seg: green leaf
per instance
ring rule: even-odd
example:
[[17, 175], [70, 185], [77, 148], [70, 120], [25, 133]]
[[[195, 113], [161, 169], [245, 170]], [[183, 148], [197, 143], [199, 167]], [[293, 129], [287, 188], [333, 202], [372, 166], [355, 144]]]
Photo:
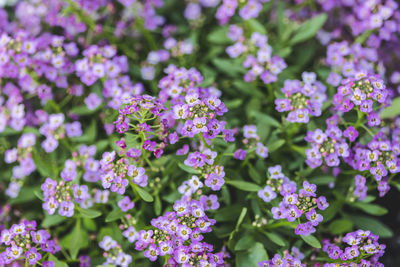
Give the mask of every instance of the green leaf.
[[292, 45], [302, 42], [311, 38], [316, 35], [316, 34], [322, 27], [327, 19], [327, 15], [323, 12], [322, 14], [315, 16], [309, 20], [306, 21], [300, 25], [300, 26], [295, 32], [294, 36], [290, 39], [289, 44]]
[[251, 83], [247, 83], [242, 80], [234, 80], [232, 84], [237, 90], [244, 94], [254, 97], [264, 97], [264, 96], [255, 85]]
[[260, 190], [262, 190], [262, 188], [256, 184], [248, 182], [235, 180], [230, 180], [232, 181], [226, 181], [226, 183], [231, 185], [243, 191], [256, 192]]
[[192, 167], [186, 165], [180, 162], [178, 162], [178, 164], [179, 168], [180, 168], [186, 172], [193, 174], [201, 174], [201, 172], [200, 171], [195, 169]]
[[10, 199], [9, 202], [11, 204], [15, 204], [26, 203], [35, 200], [36, 195], [35, 194], [36, 191], [38, 191], [38, 188], [36, 187], [22, 187], [21, 190], [16, 198]]
[[153, 202], [154, 200], [152, 196], [146, 191], [140, 187], [135, 185], [135, 190], [144, 201], [149, 202]]
[[300, 236], [305, 242], [313, 247], [317, 248], [321, 248], [321, 245], [318, 239], [314, 236], [310, 234], [311, 235], [303, 236], [305, 235], [300, 235]]
[[258, 262], [260, 262], [268, 259], [268, 256], [266, 252], [262, 243], [256, 242], [247, 251], [243, 252], [238, 252], [236, 256], [236, 266], [239, 267], [254, 267], [258, 266]]
[[353, 224], [350, 220], [342, 219], [337, 219], [339, 220], [334, 220], [328, 227], [331, 233], [335, 235], [337, 235], [348, 232], [352, 230]]
[[62, 261], [59, 261], [54, 255], [50, 254], [49, 255], [48, 261], [49, 259], [49, 261], [53, 261], [55, 263], [55, 267], [68, 267], [68, 264]]
[[400, 115], [400, 97], [396, 97], [396, 98], [392, 100], [391, 106], [385, 108], [380, 114], [380, 118], [385, 119], [393, 118]]
[[233, 100], [229, 100], [224, 102], [225, 104], [228, 109], [228, 110], [240, 107], [243, 103], [243, 99], [235, 99]]
[[267, 144], [268, 151], [272, 153], [273, 152], [279, 149], [279, 148], [285, 144], [285, 140], [281, 139], [279, 139], [275, 141], [268, 145]]
[[238, 230], [245, 217], [247, 212], [247, 208], [245, 206], [242, 210], [237, 222], [236, 226], [236, 230]]
[[286, 48], [281, 48], [276, 51], [276, 54], [281, 57], [284, 58], [285, 58], [291, 54], [292, 50], [292, 48], [290, 47], [284, 47]]
[[250, 116], [255, 118], [256, 120], [266, 124], [270, 126], [272, 126], [276, 128], [280, 128], [281, 126], [279, 122], [277, 120], [270, 116], [259, 111], [252, 111], [250, 114]]
[[207, 39], [210, 43], [219, 44], [228, 44], [232, 43], [232, 39], [231, 41], [227, 36], [228, 30], [228, 26], [220, 26], [222, 27], [218, 27], [210, 33], [208, 34]]
[[96, 148], [98, 152], [104, 151], [107, 147], [109, 145], [109, 141], [107, 140], [101, 140], [95, 143], [96, 147]]
[[369, 30], [368, 30], [364, 32], [356, 38], [355, 42], [361, 44], [363, 44], [371, 35], [372, 34], [373, 34], [375, 29], [371, 29]]
[[324, 220], [324, 222], [326, 222], [334, 218], [337, 213], [341, 210], [342, 206], [342, 202], [338, 201], [334, 201], [330, 203], [329, 202], [329, 207], [323, 211], [321, 211], [321, 215], [323, 216]]
[[78, 220], [72, 232], [72, 234], [68, 249], [69, 249], [72, 259], [76, 259], [79, 251], [81, 247], [82, 243], [82, 234], [80, 220]]
[[107, 216], [105, 220], [105, 222], [110, 222], [120, 219], [124, 214], [124, 213], [121, 209], [116, 207], [116, 208], [113, 209]]
[[309, 181], [310, 183], [318, 185], [325, 185], [335, 181], [335, 177], [334, 177], [330, 175], [322, 175], [324, 176], [319, 176], [310, 178]]
[[236, 204], [233, 204], [228, 207], [220, 208], [216, 214], [215, 215], [214, 219], [219, 222], [232, 222], [236, 220], [240, 215], [241, 211], [241, 209], [240, 205]]
[[40, 155], [35, 151], [33, 151], [32, 156], [33, 159], [35, 164], [38, 171], [41, 175], [43, 177], [53, 177], [53, 172], [54, 166], [52, 166], [51, 161], [47, 155], [41, 154]]
[[250, 27], [253, 32], [257, 32], [265, 35], [266, 34], [267, 34], [265, 27], [257, 20], [255, 19], [250, 19], [245, 21], [245, 23]]
[[35, 190], [34, 193], [34, 195], [38, 198], [43, 201], [44, 199], [43, 195], [39, 190]]
[[93, 219], [87, 218], [83, 218], [83, 222], [84, 228], [90, 231], [96, 231], [97, 227], [95, 221]]
[[223, 72], [229, 76], [233, 77], [237, 77], [237, 75], [241, 73], [245, 73], [245, 69], [239, 64], [235, 64], [234, 60], [228, 59], [215, 58], [211, 60], [213, 61], [212, 62], [215, 67], [222, 72]]
[[387, 209], [383, 207], [376, 204], [365, 203], [361, 202], [354, 202], [356, 203], [351, 203], [351, 205], [360, 209], [369, 214], [379, 216], [386, 214], [388, 211]]
[[285, 246], [286, 244], [284, 240], [279, 234], [272, 232], [264, 232], [267, 237], [273, 242], [279, 246]]
[[240, 238], [236, 244], [235, 243], [234, 249], [235, 251], [246, 250], [252, 247], [252, 246], [255, 242], [254, 237], [251, 235], [244, 235], [241, 239]]
[[88, 115], [96, 113], [101, 107], [101, 105], [95, 109], [92, 110], [88, 109], [86, 105], [82, 105], [80, 106], [76, 106], [71, 108], [69, 112], [74, 113], [72, 114], [83, 115]]
[[161, 213], [162, 208], [161, 204], [161, 201], [159, 195], [156, 195], [155, 199], [154, 208], [155, 213], [158, 217]]
[[102, 213], [99, 211], [92, 209], [85, 209], [78, 207], [80, 213], [82, 217], [87, 218], [96, 218], [100, 216], [101, 216]]
[[262, 179], [262, 177], [252, 165], [247, 166], [249, 167], [249, 176], [257, 183], [261, 183]]
[[349, 215], [348, 213], [347, 217], [358, 227], [363, 230], [369, 230], [373, 233], [378, 235], [382, 238], [389, 238], [393, 236], [393, 233], [391, 229], [376, 219], [371, 217], [359, 215]]
[[44, 220], [42, 221], [41, 226], [44, 228], [49, 228], [49, 227], [57, 225], [66, 220], [66, 217], [62, 216], [57, 214], [51, 215], [46, 214], [46, 216]]

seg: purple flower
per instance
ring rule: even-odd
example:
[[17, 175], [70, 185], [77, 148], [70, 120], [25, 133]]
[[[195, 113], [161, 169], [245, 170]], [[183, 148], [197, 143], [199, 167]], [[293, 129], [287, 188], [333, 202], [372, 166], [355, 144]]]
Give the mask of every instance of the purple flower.
[[277, 195], [276, 194], [273, 190], [269, 185], [266, 185], [263, 190], [258, 191], [258, 196], [266, 202], [270, 202], [271, 200], [275, 199]]
[[134, 207], [134, 202], [132, 202], [128, 196], [126, 196], [118, 202], [118, 205], [123, 212], [126, 212]]
[[257, 129], [255, 125], [246, 125], [243, 127], [244, 137], [247, 138], [253, 138], [257, 139], [258, 137], [257, 133]]
[[113, 192], [115, 192], [122, 195], [125, 193], [125, 189], [126, 187], [129, 183], [127, 179], [124, 179], [119, 176], [116, 176], [114, 179], [113, 184], [111, 186], [110, 190]]
[[58, 201], [53, 197], [50, 198], [42, 204], [43, 209], [47, 211], [49, 215], [50, 215], [54, 214], [59, 205]]
[[172, 241], [163, 241], [161, 242], [160, 242], [159, 246], [160, 254], [161, 256], [168, 255], [166, 254], [171, 255], [173, 252], [173, 246], [171, 242]]
[[32, 241], [36, 244], [42, 244], [47, 241], [50, 237], [50, 235], [47, 231], [43, 230], [38, 230], [40, 231], [31, 231], [30, 234], [32, 238]]
[[275, 165], [277, 166], [270, 167], [268, 168], [268, 172], [271, 178], [274, 179], [279, 179], [284, 177], [283, 172], [282, 174], [282, 169], [280, 165]]
[[329, 205], [324, 196], [320, 196], [317, 200], [317, 205], [320, 210], [325, 210]]
[[133, 226], [129, 226], [123, 233], [123, 236], [128, 239], [129, 242], [132, 243], [136, 241], [138, 237], [138, 233], [137, 232]]
[[106, 251], [108, 251], [117, 246], [116, 240], [115, 242], [110, 236], [104, 236], [102, 241], [99, 244], [100, 248], [101, 248]]
[[82, 202], [86, 200], [89, 196], [88, 189], [87, 185], [83, 185], [79, 186], [78, 184], [75, 184], [71, 187], [73, 188], [75, 201], [80, 202]]
[[208, 209], [214, 210], [218, 209], [220, 206], [217, 195], [212, 194], [208, 196], [208, 197], [204, 195], [200, 196], [200, 201], [203, 205], [204, 210], [210, 210]]
[[143, 149], [145, 149], [149, 151], [154, 151], [155, 147], [157, 144], [156, 142], [148, 140], [146, 140], [143, 144]]
[[361, 103], [360, 107], [360, 111], [364, 112], [369, 113], [372, 111], [372, 107], [373, 103], [372, 100], [363, 100]]
[[206, 156], [203, 154], [197, 151], [194, 152], [189, 154], [186, 160], [184, 161], [185, 165], [190, 166], [195, 168], [204, 166], [206, 160]]
[[321, 221], [322, 223], [323, 218], [322, 215], [316, 213], [315, 209], [313, 208], [308, 212], [306, 214], [306, 218], [310, 221], [313, 226], [317, 226]]
[[70, 123], [65, 124], [65, 128], [67, 136], [70, 137], [77, 137], [82, 135], [82, 132], [81, 125], [77, 120], [76, 122]]
[[276, 107], [275, 107], [278, 112], [281, 112], [290, 111], [291, 107], [290, 103], [290, 99], [276, 99], [275, 102]]
[[296, 230], [295, 228], [295, 233], [298, 235], [302, 235], [306, 236], [311, 234], [315, 232], [316, 231], [311, 222], [307, 222], [302, 224], [297, 225]]
[[299, 195], [303, 196], [314, 197], [316, 196], [315, 192], [316, 190], [316, 186], [315, 184], [311, 184], [307, 181], [304, 181], [303, 184], [303, 190], [302, 188], [299, 192]]
[[93, 93], [90, 93], [85, 99], [84, 101], [86, 105], [89, 110], [94, 110], [100, 105], [102, 101], [101, 98], [98, 97], [97, 94]]
[[173, 112], [175, 120], [176, 119], [185, 119], [188, 115], [189, 111], [188, 106], [184, 104], [185, 105], [175, 105], [173, 108]]
[[262, 144], [262, 143], [259, 142], [257, 143], [256, 154], [263, 158], [267, 158], [268, 156], [268, 151], [267, 147]]
[[193, 123], [193, 132], [196, 134], [202, 132], [207, 132], [208, 130], [206, 125], [207, 121], [206, 118], [202, 117], [196, 117], [198, 118], [194, 118]]
[[145, 173], [145, 169], [141, 167], [137, 168], [137, 167], [133, 165], [129, 165], [128, 167], [127, 174], [128, 176], [132, 177], [132, 181], [136, 184], [142, 187], [145, 187], [147, 184], [148, 177]]
[[60, 204], [59, 209], [58, 211], [61, 216], [72, 217], [74, 213], [74, 203], [70, 201], [62, 201]]
[[14, 244], [9, 249], [9, 253], [6, 253], [14, 259], [18, 259], [21, 255], [23, 252], [23, 248], [18, 246]]
[[50, 153], [54, 151], [58, 146], [58, 142], [54, 137], [50, 136], [48, 136], [42, 143], [42, 148], [48, 153]]
[[219, 177], [216, 173], [212, 173], [206, 178], [205, 182], [206, 186], [210, 187], [213, 191], [219, 191], [225, 182], [223, 178]]
[[353, 126], [349, 126], [343, 133], [344, 136], [348, 138], [351, 142], [354, 142], [358, 136], [358, 132]]
[[126, 154], [128, 157], [132, 158], [136, 158], [140, 157], [142, 152], [141, 153], [141, 149], [129, 148]]
[[242, 149], [238, 149], [236, 152], [235, 150], [234, 157], [235, 158], [239, 160], [244, 160], [246, 157], [247, 152], [246, 151]]
[[290, 222], [292, 222], [298, 218], [302, 215], [302, 211], [297, 208], [298, 207], [294, 205], [290, 205], [290, 206], [286, 214], [286, 219]]
[[31, 247], [26, 253], [25, 251], [25, 255], [26, 259], [28, 259], [29, 264], [34, 265], [35, 265], [37, 261], [39, 261], [42, 257], [40, 253], [38, 253], [36, 248], [35, 247]]

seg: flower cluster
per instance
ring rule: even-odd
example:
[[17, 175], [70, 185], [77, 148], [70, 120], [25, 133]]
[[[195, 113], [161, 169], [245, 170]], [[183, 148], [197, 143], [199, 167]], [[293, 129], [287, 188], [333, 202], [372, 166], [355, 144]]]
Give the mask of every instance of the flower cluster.
[[356, 175], [355, 178], [355, 184], [354, 195], [357, 199], [361, 201], [367, 197], [367, 192], [368, 188], [366, 184], [366, 178], [360, 175]]
[[251, 37], [247, 38], [243, 35], [244, 33], [243, 29], [235, 24], [229, 27], [228, 37], [237, 43], [226, 48], [226, 51], [231, 58], [236, 58], [240, 56], [244, 58], [243, 67], [249, 69], [243, 78], [247, 82], [253, 82], [258, 76], [266, 84], [275, 82], [278, 78], [278, 74], [282, 72], [287, 66], [284, 60], [280, 57], [276, 55], [272, 56], [272, 48], [268, 43], [268, 36], [256, 32], [252, 33]]
[[67, 182], [75, 180], [78, 176], [78, 173], [83, 173], [82, 178], [87, 182], [95, 182], [99, 180], [99, 175], [100, 165], [99, 161], [94, 158], [97, 149], [96, 146], [92, 145], [91, 146], [81, 145], [77, 151], [72, 153], [73, 158], [65, 161], [64, 168], [61, 172], [60, 176], [63, 180]]
[[400, 161], [399, 157], [400, 153], [400, 145], [396, 142], [392, 142], [384, 136], [384, 132], [381, 131], [376, 135], [373, 138], [366, 146], [359, 144], [354, 149], [354, 157], [350, 164], [354, 169], [364, 172], [367, 171], [378, 183], [378, 189], [382, 197], [389, 189], [389, 185], [387, 181], [388, 174], [394, 175], [400, 171]]
[[292, 247], [291, 251], [285, 250], [284, 253], [283, 257], [278, 254], [275, 254], [273, 258], [270, 260], [263, 261], [258, 263], [258, 267], [268, 267], [283, 266], [304, 267], [307, 265], [301, 263], [301, 261], [304, 257], [304, 254], [301, 253], [297, 247]]
[[242, 142], [245, 146], [246, 150], [240, 149], [236, 150], [234, 154], [234, 158], [241, 160], [245, 160], [248, 154], [255, 151], [256, 154], [262, 158], [267, 158], [268, 156], [268, 148], [260, 142], [260, 138], [257, 133], [257, 127], [254, 125], [245, 125], [243, 128], [243, 134], [244, 138]]
[[[357, 263], [361, 266], [384, 266], [378, 260], [384, 253], [386, 246], [378, 243], [379, 236], [375, 235], [369, 231], [358, 230], [354, 232], [348, 233], [340, 240], [338, 240], [334, 243], [332, 243], [328, 240], [323, 240], [323, 246], [322, 250], [327, 253], [330, 259], [335, 260], [340, 260], [344, 263]], [[337, 263], [326, 263], [323, 267], [330, 267], [337, 266]]]
[[276, 110], [279, 112], [285, 112], [290, 111], [286, 119], [290, 122], [309, 123], [309, 115], [315, 116], [317, 117], [321, 115], [321, 110], [323, 102], [326, 101], [327, 97], [325, 93], [326, 87], [320, 82], [316, 80], [316, 74], [312, 72], [304, 72], [302, 75], [303, 81], [295, 80], [285, 80], [284, 86], [281, 90], [285, 95], [284, 99], [275, 99]]
[[106, 260], [105, 265], [112, 265], [117, 266], [128, 267], [132, 261], [132, 257], [128, 254], [124, 253], [120, 245], [114, 240], [109, 236], [104, 236], [101, 242], [99, 242], [99, 247], [103, 249], [105, 251], [102, 256], [106, 257]]
[[137, 222], [137, 220], [129, 214], [126, 215], [126, 216], [122, 218], [123, 223], [120, 225], [120, 229], [123, 230], [122, 235], [131, 243], [135, 243], [138, 238], [138, 233], [136, 230], [135, 226]]
[[[239, 9], [239, 14], [242, 19], [246, 20], [258, 17], [259, 13], [263, 7], [263, 3], [269, 2], [269, 0], [250, 0], [246, 2], [242, 2], [235, 0], [223, 0], [221, 5], [218, 8], [215, 16], [219, 22], [219, 24], [227, 24], [231, 17], [235, 15], [236, 10]], [[209, 0], [206, 2], [217, 2], [214, 0]], [[207, 1], [202, 1], [205, 2]]]
[[388, 92], [383, 81], [373, 76], [367, 76], [363, 73], [357, 73], [354, 79], [350, 78], [344, 81], [343, 80], [343, 85], [338, 87], [338, 90], [333, 99], [333, 103], [336, 109], [342, 112], [347, 112], [355, 108], [361, 112], [368, 114], [368, 126], [380, 126], [380, 120], [377, 114], [375, 113], [374, 104], [379, 105], [387, 103], [388, 99]]
[[[199, 86], [203, 79], [200, 73], [194, 69], [187, 70], [183, 68], [170, 67], [167, 76], [160, 80], [159, 87], [162, 89], [160, 93], [160, 98], [163, 102], [170, 101], [172, 105], [169, 112], [166, 115], [178, 124], [176, 132], [171, 132], [168, 137], [171, 144], [177, 143], [179, 137], [198, 138], [201, 142], [200, 151], [189, 153], [187, 158], [184, 163], [188, 166], [192, 167], [199, 171], [205, 178], [205, 184], [213, 190], [219, 190], [224, 183], [224, 167], [219, 165], [215, 161], [218, 152], [212, 150], [211, 142], [221, 134], [226, 142], [234, 142], [233, 131], [225, 128], [226, 121], [218, 120], [218, 116], [222, 116], [227, 110], [226, 106], [219, 98], [220, 92], [214, 88], [203, 88]], [[189, 151], [180, 151], [179, 154], [185, 154]]]
[[206, 266], [208, 263], [216, 266], [223, 266], [224, 260], [224, 253], [213, 253], [213, 246], [207, 243], [202, 241], [204, 238], [203, 234], [211, 231], [211, 226], [215, 224], [215, 220], [208, 218], [201, 202], [194, 200], [188, 201], [182, 200], [174, 203], [174, 212], [168, 212], [164, 215], [152, 220], [151, 224], [156, 228], [153, 230], [141, 230], [138, 235], [138, 240], [136, 243], [136, 249], [141, 250], [145, 250], [144, 255], [152, 261], [155, 261], [159, 256], [170, 255], [168, 264], [180, 264], [190, 266]]
[[25, 258], [26, 262], [32, 265], [39, 263], [44, 266], [51, 266], [54, 262], [45, 261], [41, 263], [39, 262], [48, 254], [46, 253], [54, 254], [60, 250], [60, 246], [53, 240], [51, 238], [50, 234], [45, 230], [37, 230], [37, 226], [36, 221], [26, 221], [26, 220], [18, 224], [13, 224], [10, 229], [5, 229], [1, 231], [0, 245], [5, 246], [5, 250], [0, 253], [0, 265], [4, 266]]
[[349, 128], [344, 132], [339, 128], [338, 121], [338, 117], [333, 117], [327, 120], [327, 125], [328, 125], [326, 130], [317, 129], [313, 131], [308, 131], [305, 140], [311, 144], [311, 148], [307, 149], [306, 152], [307, 159], [306, 162], [309, 166], [314, 168], [319, 166], [324, 163], [330, 167], [334, 167], [339, 166], [340, 162], [340, 157], [345, 158], [349, 157], [351, 151], [347, 142], [344, 137], [348, 137], [349, 139], [353, 139], [358, 134], [354, 128]]
[[[267, 185], [262, 190], [258, 191], [258, 196], [266, 202], [270, 202], [277, 197], [277, 193], [278, 191], [283, 198], [278, 207], [273, 207], [271, 211], [274, 219], [286, 219], [290, 222], [297, 220], [299, 223], [294, 232], [299, 235], [308, 235], [316, 231], [315, 228], [323, 219], [322, 215], [318, 214], [316, 211], [317, 209], [324, 210], [329, 206], [324, 195], [317, 198], [316, 191], [316, 185], [310, 183], [306, 181], [303, 182], [303, 186], [297, 193], [297, 187], [295, 182], [291, 181], [282, 173], [282, 169], [280, 165], [276, 165], [276, 166], [268, 168], [268, 172], [270, 177], [267, 181]], [[307, 220], [308, 221], [302, 224], [300, 220], [304, 213]]]
[[17, 147], [6, 150], [4, 158], [5, 163], [11, 164], [18, 161], [19, 165], [12, 167], [12, 178], [6, 193], [10, 197], [15, 198], [19, 193], [23, 178], [31, 174], [36, 168], [36, 166], [32, 158], [32, 153], [33, 147], [36, 142], [36, 136], [32, 133], [25, 133], [19, 138]]
[[75, 206], [74, 202], [79, 204], [83, 207], [87, 207], [86, 201], [90, 198], [90, 194], [88, 191], [88, 186], [84, 185], [72, 184], [67, 182], [61, 181], [58, 182], [48, 177], [41, 187], [44, 197], [43, 209], [47, 211], [50, 215], [54, 214], [58, 207], [58, 212], [61, 216], [72, 217], [74, 213]]
[[396, 2], [388, 0], [376, 2], [367, 3], [361, 0], [357, 0], [350, 3], [339, 1], [318, 1], [324, 11], [335, 12], [339, 11], [338, 17], [339, 16], [347, 18], [345, 20], [339, 19], [335, 20], [336, 26], [344, 27], [345, 26], [350, 27], [352, 36], [358, 36], [365, 32], [379, 28], [379, 37], [385, 40], [389, 40], [394, 37], [390, 35], [396, 31], [396, 27], [394, 25], [398, 22], [398, 17], [393, 16], [398, 6]]

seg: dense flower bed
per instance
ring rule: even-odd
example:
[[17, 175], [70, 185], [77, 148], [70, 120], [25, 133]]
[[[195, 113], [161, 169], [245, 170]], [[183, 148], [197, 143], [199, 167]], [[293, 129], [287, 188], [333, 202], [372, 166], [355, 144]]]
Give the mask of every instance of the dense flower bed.
[[2, 0], [0, 7], [0, 266], [204, 266], [382, 266], [387, 241], [394, 233], [379, 217], [388, 213], [387, 209], [375, 202], [392, 190], [398, 194], [400, 165], [400, 8], [395, 0], [243, 0], [22, 0], [18, 1]]

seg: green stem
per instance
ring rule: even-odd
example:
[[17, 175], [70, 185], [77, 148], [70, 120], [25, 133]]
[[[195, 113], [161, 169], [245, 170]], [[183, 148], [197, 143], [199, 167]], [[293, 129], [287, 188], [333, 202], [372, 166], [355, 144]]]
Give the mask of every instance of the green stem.
[[359, 125], [372, 137], [374, 137], [374, 135], [371, 130], [367, 128], [364, 124]]
[[356, 129], [362, 124], [363, 116], [364, 118], [364, 113], [362, 112], [358, 109], [357, 110], [357, 114], [358, 118], [356, 124], [355, 122], [354, 126]]
[[280, 227], [287, 226], [292, 228], [296, 228], [296, 224], [295, 224], [291, 222], [286, 221], [283, 221], [279, 222], [267, 225], [264, 227], [267, 229], [279, 228]]
[[202, 133], [197, 134], [201, 137], [200, 138], [203, 143], [207, 148], [211, 149], [211, 146], [209, 145], [208, 144], [202, 134]]

